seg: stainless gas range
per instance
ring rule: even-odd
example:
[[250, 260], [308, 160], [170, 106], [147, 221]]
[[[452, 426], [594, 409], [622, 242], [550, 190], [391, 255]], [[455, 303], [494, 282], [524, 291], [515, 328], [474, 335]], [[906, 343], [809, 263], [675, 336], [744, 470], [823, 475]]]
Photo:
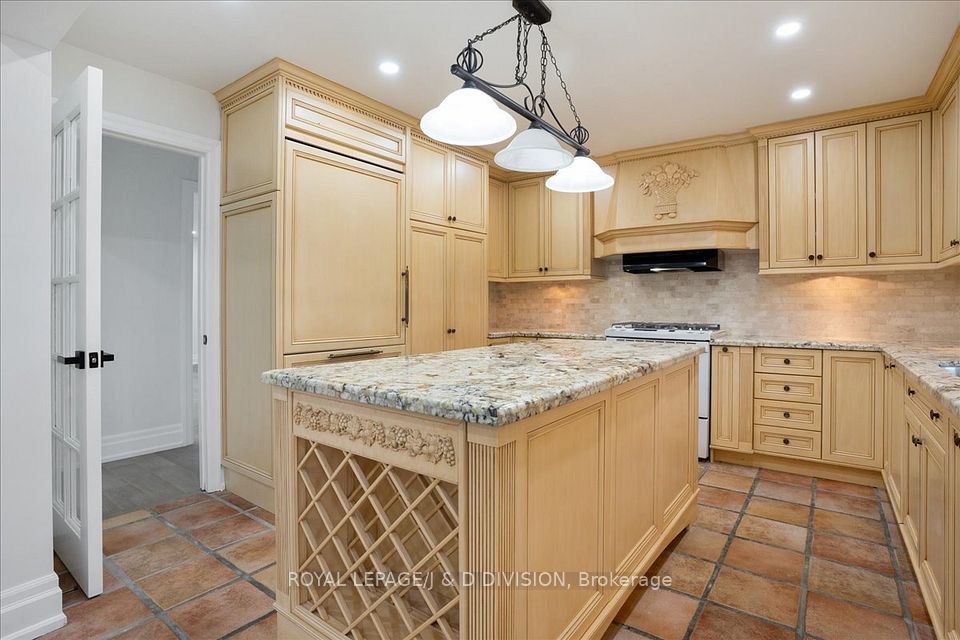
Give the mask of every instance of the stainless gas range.
[[702, 459], [709, 457], [710, 401], [710, 337], [720, 330], [720, 325], [714, 324], [665, 323], [641, 322], [615, 323], [603, 333], [608, 340], [632, 340], [650, 342], [664, 342], [702, 344], [703, 352], [699, 359], [699, 387], [698, 410], [699, 423], [698, 456]]

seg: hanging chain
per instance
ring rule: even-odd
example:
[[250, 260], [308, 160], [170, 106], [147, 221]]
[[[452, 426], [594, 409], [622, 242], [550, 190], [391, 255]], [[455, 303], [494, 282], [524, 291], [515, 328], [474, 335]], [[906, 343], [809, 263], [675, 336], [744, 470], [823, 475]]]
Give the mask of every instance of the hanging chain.
[[[515, 71], [515, 80], [518, 84], [523, 82], [527, 76], [528, 56], [528, 38], [531, 27], [531, 24], [521, 19], [518, 23], [516, 50], [517, 61]], [[519, 17], [519, 14], [515, 17]]]
[[[568, 89], [565, 81], [558, 66], [554, 55], [547, 39], [547, 37], [542, 26], [539, 27], [542, 39], [542, 49], [548, 55], [557, 75], [571, 111], [577, 123], [577, 128], [582, 128], [582, 124], [579, 116]], [[546, 64], [544, 55], [541, 65], [542, 74], [545, 76], [545, 68]], [[541, 77], [541, 94], [544, 94], [545, 78]]]
[[515, 20], [520, 20], [521, 16], [516, 14], [499, 24], [491, 28], [490, 28], [468, 40], [467, 45], [469, 47], [482, 40], [487, 36], [499, 30]]

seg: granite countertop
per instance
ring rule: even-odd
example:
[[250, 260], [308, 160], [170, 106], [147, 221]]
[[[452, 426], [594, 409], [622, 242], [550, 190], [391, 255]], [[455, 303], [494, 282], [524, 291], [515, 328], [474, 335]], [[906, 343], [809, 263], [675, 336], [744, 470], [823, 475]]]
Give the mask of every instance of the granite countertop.
[[697, 345], [635, 343], [593, 340], [543, 340], [539, 341], [339, 364], [331, 364], [267, 371], [262, 376], [262, 382], [319, 395], [455, 420], [498, 426], [518, 421], [597, 393], [693, 357], [702, 349]]
[[488, 338], [493, 339], [499, 338], [522, 337], [544, 339], [568, 339], [591, 340], [605, 340], [605, 336], [601, 334], [571, 332], [551, 331], [508, 330], [498, 330], [488, 332]]

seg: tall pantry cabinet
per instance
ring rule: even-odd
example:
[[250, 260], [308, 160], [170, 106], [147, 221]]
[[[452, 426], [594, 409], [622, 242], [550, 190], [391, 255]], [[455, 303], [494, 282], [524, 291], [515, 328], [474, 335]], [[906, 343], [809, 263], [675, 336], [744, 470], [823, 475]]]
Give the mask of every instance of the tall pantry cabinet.
[[[442, 342], [442, 349], [484, 345], [487, 331], [485, 234], [488, 178], [485, 159], [440, 147], [441, 176], [438, 183], [423, 185], [419, 172], [411, 185], [413, 167], [434, 167], [437, 157], [410, 156], [412, 117], [276, 58], [216, 93], [222, 114], [221, 257], [222, 405], [222, 461], [227, 489], [269, 509], [274, 505], [271, 389], [260, 382], [260, 374], [268, 369], [389, 357], [428, 350], [420, 344]], [[410, 266], [423, 258], [423, 242], [407, 246], [415, 230], [410, 221], [424, 219], [413, 209], [430, 209], [429, 225], [443, 231], [442, 259], [421, 270]], [[434, 314], [411, 307], [425, 295], [442, 297], [436, 335], [423, 335]], [[415, 186], [416, 200], [409, 199], [411, 186]]]

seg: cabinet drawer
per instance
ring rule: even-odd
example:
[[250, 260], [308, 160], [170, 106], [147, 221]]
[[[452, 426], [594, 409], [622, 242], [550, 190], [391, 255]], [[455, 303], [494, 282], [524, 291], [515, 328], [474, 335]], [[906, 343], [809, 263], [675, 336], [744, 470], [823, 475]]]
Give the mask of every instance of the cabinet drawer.
[[821, 436], [818, 432], [763, 425], [754, 425], [754, 450], [759, 451], [802, 458], [821, 459]]
[[822, 372], [822, 351], [811, 349], [765, 348], [757, 348], [755, 354], [755, 371], [760, 372], [820, 376]]
[[287, 355], [283, 356], [283, 366], [287, 368], [342, 363], [402, 356], [405, 348], [401, 345], [393, 345], [391, 346], [375, 347], [359, 349], [351, 349], [321, 352]]
[[821, 431], [822, 418], [820, 405], [804, 403], [763, 399], [755, 399], [754, 404], [754, 423], [766, 425], [813, 431]]
[[939, 405], [931, 400], [925, 393], [919, 390], [916, 381], [908, 379], [905, 386], [905, 391], [908, 403], [914, 410], [920, 422], [937, 435], [938, 440], [944, 440], [947, 430], [947, 416]]
[[754, 390], [755, 398], [759, 399], [780, 400], [820, 404], [821, 400], [821, 378], [812, 376], [787, 375], [764, 373], [756, 373]]

